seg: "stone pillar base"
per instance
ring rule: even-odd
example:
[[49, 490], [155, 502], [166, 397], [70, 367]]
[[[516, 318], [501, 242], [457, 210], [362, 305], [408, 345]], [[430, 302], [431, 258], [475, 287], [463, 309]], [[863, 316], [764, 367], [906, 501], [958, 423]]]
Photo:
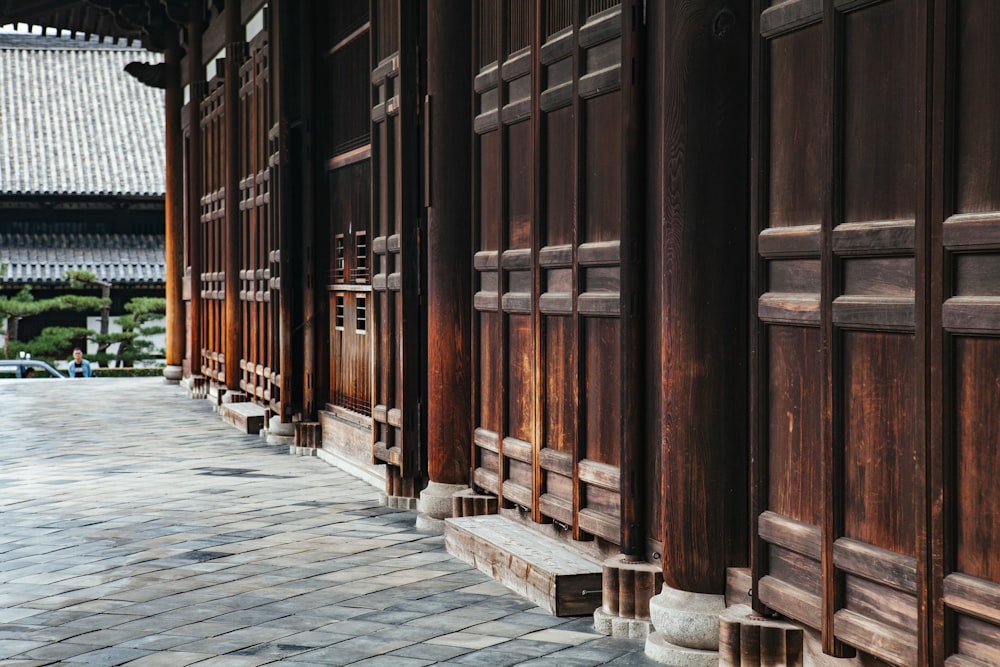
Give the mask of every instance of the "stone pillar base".
[[654, 632], [646, 638], [645, 653], [652, 660], [675, 667], [717, 667], [719, 663], [719, 651], [702, 650], [675, 645], [667, 641], [658, 632]]
[[453, 495], [468, 489], [468, 485], [460, 484], [444, 484], [431, 481], [420, 493], [417, 506], [418, 515], [416, 519], [416, 528], [423, 531], [444, 533], [444, 519], [453, 516]]
[[657, 661], [679, 666], [717, 664], [719, 659], [719, 616], [726, 608], [725, 595], [693, 593], [674, 589], [665, 584], [661, 593], [650, 600], [650, 616], [656, 631], [647, 638], [646, 654]]
[[178, 365], [167, 365], [164, 369], [163, 373], [165, 382], [172, 384], [178, 384], [183, 377], [183, 367]]
[[280, 416], [272, 416], [269, 420], [267, 428], [262, 433], [267, 444], [276, 445], [294, 445], [295, 439], [295, 432], [294, 423], [288, 422], [285, 423], [281, 422]]

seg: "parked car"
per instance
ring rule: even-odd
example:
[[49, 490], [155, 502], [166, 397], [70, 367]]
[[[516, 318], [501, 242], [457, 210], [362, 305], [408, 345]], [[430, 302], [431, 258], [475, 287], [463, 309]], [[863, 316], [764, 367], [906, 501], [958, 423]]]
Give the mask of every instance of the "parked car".
[[26, 359], [16, 359], [4, 360], [0, 359], [0, 379], [29, 378], [48, 378], [50, 377], [64, 379], [67, 377], [58, 370], [46, 362], [40, 360]]

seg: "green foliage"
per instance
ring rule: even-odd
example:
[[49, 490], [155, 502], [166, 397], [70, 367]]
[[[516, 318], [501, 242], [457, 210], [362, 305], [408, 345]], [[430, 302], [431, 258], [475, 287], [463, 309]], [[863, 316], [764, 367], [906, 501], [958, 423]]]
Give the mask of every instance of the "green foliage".
[[0, 296], [0, 317], [5, 319], [13, 317], [23, 318], [55, 310], [99, 311], [107, 301], [99, 297], [70, 294], [44, 299], [35, 299], [29, 287], [25, 286], [14, 297]]
[[156, 367], [136, 367], [112, 368], [104, 367], [96, 368], [93, 370], [95, 377], [157, 377], [162, 376], [164, 371], [161, 365]]
[[127, 314], [118, 317], [115, 321], [122, 328], [122, 332], [108, 334], [109, 344], [118, 343], [117, 365], [121, 366], [157, 356], [152, 343], [139, 337], [165, 332], [162, 326], [143, 326], [149, 321], [161, 318], [166, 314], [166, 299], [159, 297], [134, 297], [124, 307]]
[[54, 359], [62, 359], [68, 349], [74, 345], [74, 341], [93, 335], [94, 331], [81, 327], [46, 327], [32, 340], [22, 344], [25, 351], [30, 353], [33, 358], [41, 358], [51, 362]]
[[63, 278], [69, 281], [72, 287], [77, 288], [98, 282], [95, 274], [89, 271], [83, 270], [68, 270], [63, 273]]

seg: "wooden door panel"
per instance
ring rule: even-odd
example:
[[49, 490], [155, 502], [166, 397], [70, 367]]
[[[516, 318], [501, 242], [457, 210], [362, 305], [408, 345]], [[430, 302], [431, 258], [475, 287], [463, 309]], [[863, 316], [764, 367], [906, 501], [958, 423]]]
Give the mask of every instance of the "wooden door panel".
[[844, 380], [843, 433], [845, 480], [845, 536], [911, 557], [916, 555], [916, 508], [920, 505], [914, 466], [917, 455], [912, 406], [914, 402], [915, 349], [912, 335], [852, 331], [843, 333]]
[[996, 86], [982, 86], [982, 82], [1000, 75], [1000, 53], [994, 36], [1000, 27], [1000, 12], [994, 3], [966, 0], [956, 7], [956, 101], [952, 129], [955, 139], [953, 166], [955, 191], [953, 207], [941, 224], [945, 266], [952, 266], [952, 280], [946, 284], [941, 318], [946, 356], [950, 361], [943, 391], [953, 399], [945, 403], [944, 438], [951, 443], [953, 460], [946, 459], [945, 489], [954, 489], [944, 521], [954, 525], [953, 561], [944, 567], [944, 601], [955, 627], [955, 641], [947, 653], [991, 664], [1000, 662], [1000, 565], [996, 556], [1000, 535], [996, 518], [1000, 508], [998, 487], [1000, 436], [996, 415], [1000, 405], [1000, 224], [1000, 181], [991, 165], [1000, 151], [995, 127]]
[[916, 27], [917, 5], [907, 0], [890, 0], [856, 11], [843, 13], [844, 95], [844, 222], [913, 219], [917, 203], [914, 190], [917, 152], [915, 144], [919, 104], [916, 82]]
[[811, 379], [821, 376], [819, 354], [820, 337], [818, 328], [806, 327], [770, 326], [767, 330], [767, 351], [769, 362], [768, 387], [768, 464], [770, 483], [768, 487], [768, 510], [813, 526], [822, 524], [822, 460], [820, 420], [820, 396]]
[[376, 363], [373, 418], [374, 459], [391, 464], [386, 479], [390, 495], [416, 496], [425, 465], [420, 436], [422, 406], [419, 379], [422, 340], [419, 302], [420, 256], [420, 215], [417, 182], [417, 96], [415, 31], [400, 28], [416, 24], [416, 5], [395, 0], [375, 0], [372, 4], [375, 50], [371, 73], [373, 141], [372, 154], [376, 177], [373, 215], [375, 234], [372, 245], [376, 268], [372, 278], [374, 318], [378, 325], [372, 357]]
[[270, 408], [272, 396], [279, 396], [272, 371], [277, 372], [278, 359], [271, 357], [270, 339], [279, 335], [277, 329], [273, 329], [270, 252], [278, 249], [278, 237], [273, 233], [270, 190], [269, 145], [268, 139], [272, 123], [267, 32], [256, 35], [249, 46], [248, 56], [239, 69], [241, 80], [239, 95], [241, 135], [240, 158], [240, 271], [241, 331], [240, 388], [256, 401]]
[[956, 336], [953, 340], [956, 418], [955, 429], [956, 461], [956, 486], [958, 493], [956, 500], [956, 571], [1000, 584], [1000, 560], [991, 545], [1000, 544], [1000, 524], [995, 513], [1000, 504], [1000, 457], [1000, 425], [996, 417], [1000, 412], [1000, 339]]
[[[768, 177], [768, 226], [777, 227], [819, 224], [822, 218], [824, 195], [822, 191], [823, 158], [821, 128], [824, 121], [822, 101], [825, 96], [822, 77], [815, 75], [823, 69], [823, 55], [821, 47], [822, 29], [818, 24], [776, 37], [769, 41], [771, 89], [768, 105], [770, 130]], [[800, 140], [780, 140], [793, 137]]]
[[535, 521], [557, 521], [584, 539], [595, 535], [615, 543], [621, 541], [622, 351], [620, 242], [623, 226], [623, 97], [621, 92], [622, 14], [619, 1], [534, 3], [527, 0], [477, 2], [476, 104], [475, 266], [478, 291], [473, 301], [479, 314], [476, 395], [477, 433], [474, 458], [476, 484], [489, 491], [494, 484], [503, 501], [529, 509]]
[[768, 450], [764, 458], [768, 481], [756, 528], [765, 545], [764, 558], [758, 558], [758, 598], [769, 606], [815, 627], [821, 626], [821, 553], [823, 442], [821, 425], [822, 405], [820, 388], [814, 379], [822, 375], [820, 304], [822, 281], [820, 253], [820, 224], [824, 216], [826, 196], [822, 189], [826, 140], [823, 132], [826, 92], [818, 72], [824, 67], [821, 25], [782, 24], [773, 10], [762, 18], [761, 26], [766, 38], [768, 81], [762, 127], [764, 134], [762, 182], [766, 187], [757, 246], [763, 267], [757, 314], [763, 324], [759, 346], [766, 365], [761, 385], [764, 424], [760, 432]]
[[[757, 192], [760, 332], [756, 383], [765, 393], [754, 413], [764, 450], [767, 491], [757, 522], [760, 602], [822, 629], [827, 650], [841, 650], [835, 639], [897, 664], [1000, 662], [1000, 573], [994, 557], [1000, 538], [994, 518], [1000, 507], [996, 483], [1000, 362], [1000, 182], [991, 166], [1000, 150], [995, 127], [996, 86], [982, 86], [1000, 75], [1000, 52], [993, 39], [1000, 25], [1000, 10], [987, 0], [946, 3], [803, 1], [759, 4], [761, 37], [757, 89], [762, 95], [755, 128], [761, 157]], [[829, 375], [824, 399], [818, 402], [815, 387], [809, 376]], [[798, 422], [825, 435], [809, 445]], [[806, 452], [819, 449], [826, 478], [818, 477], [819, 461]], [[827, 486], [822, 494], [808, 494], [822, 482]]]
[[613, 126], [620, 115], [620, 92], [616, 91], [587, 99], [584, 105], [586, 132], [584, 155], [585, 166], [584, 189], [585, 195], [584, 206], [583, 230], [577, 241], [583, 243], [617, 240], [620, 236], [621, 180], [618, 176], [621, 163], [621, 137], [618, 133], [606, 131], [608, 126]]
[[957, 58], [959, 65], [955, 81], [957, 102], [955, 127], [956, 159], [955, 169], [957, 182], [955, 213], [983, 213], [1000, 211], [1000, 171], [983, 167], [992, 163], [1000, 152], [1000, 135], [995, 130], [996, 116], [994, 111], [1000, 103], [1000, 91], [994, 85], [983, 85], [985, 76], [995, 76], [1000, 70], [1000, 47], [997, 43], [994, 27], [1000, 22], [1000, 7], [989, 0], [963, 0], [957, 6]]
[[208, 94], [201, 100], [199, 112], [202, 134], [202, 168], [200, 190], [200, 223], [198, 232], [201, 236], [201, 274], [200, 278], [202, 302], [201, 335], [202, 348], [198, 353], [200, 372], [217, 383], [225, 383], [225, 257], [224, 253], [225, 231], [225, 121], [224, 86], [221, 77], [216, 77], [207, 84]]

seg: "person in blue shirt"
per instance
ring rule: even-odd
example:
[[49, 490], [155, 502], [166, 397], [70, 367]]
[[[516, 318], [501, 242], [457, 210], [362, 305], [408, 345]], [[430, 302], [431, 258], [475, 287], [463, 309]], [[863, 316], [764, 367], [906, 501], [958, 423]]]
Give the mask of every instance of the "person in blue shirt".
[[73, 359], [68, 363], [67, 370], [70, 378], [87, 378], [92, 377], [92, 371], [90, 362], [83, 358], [83, 351], [78, 347], [73, 350]]

